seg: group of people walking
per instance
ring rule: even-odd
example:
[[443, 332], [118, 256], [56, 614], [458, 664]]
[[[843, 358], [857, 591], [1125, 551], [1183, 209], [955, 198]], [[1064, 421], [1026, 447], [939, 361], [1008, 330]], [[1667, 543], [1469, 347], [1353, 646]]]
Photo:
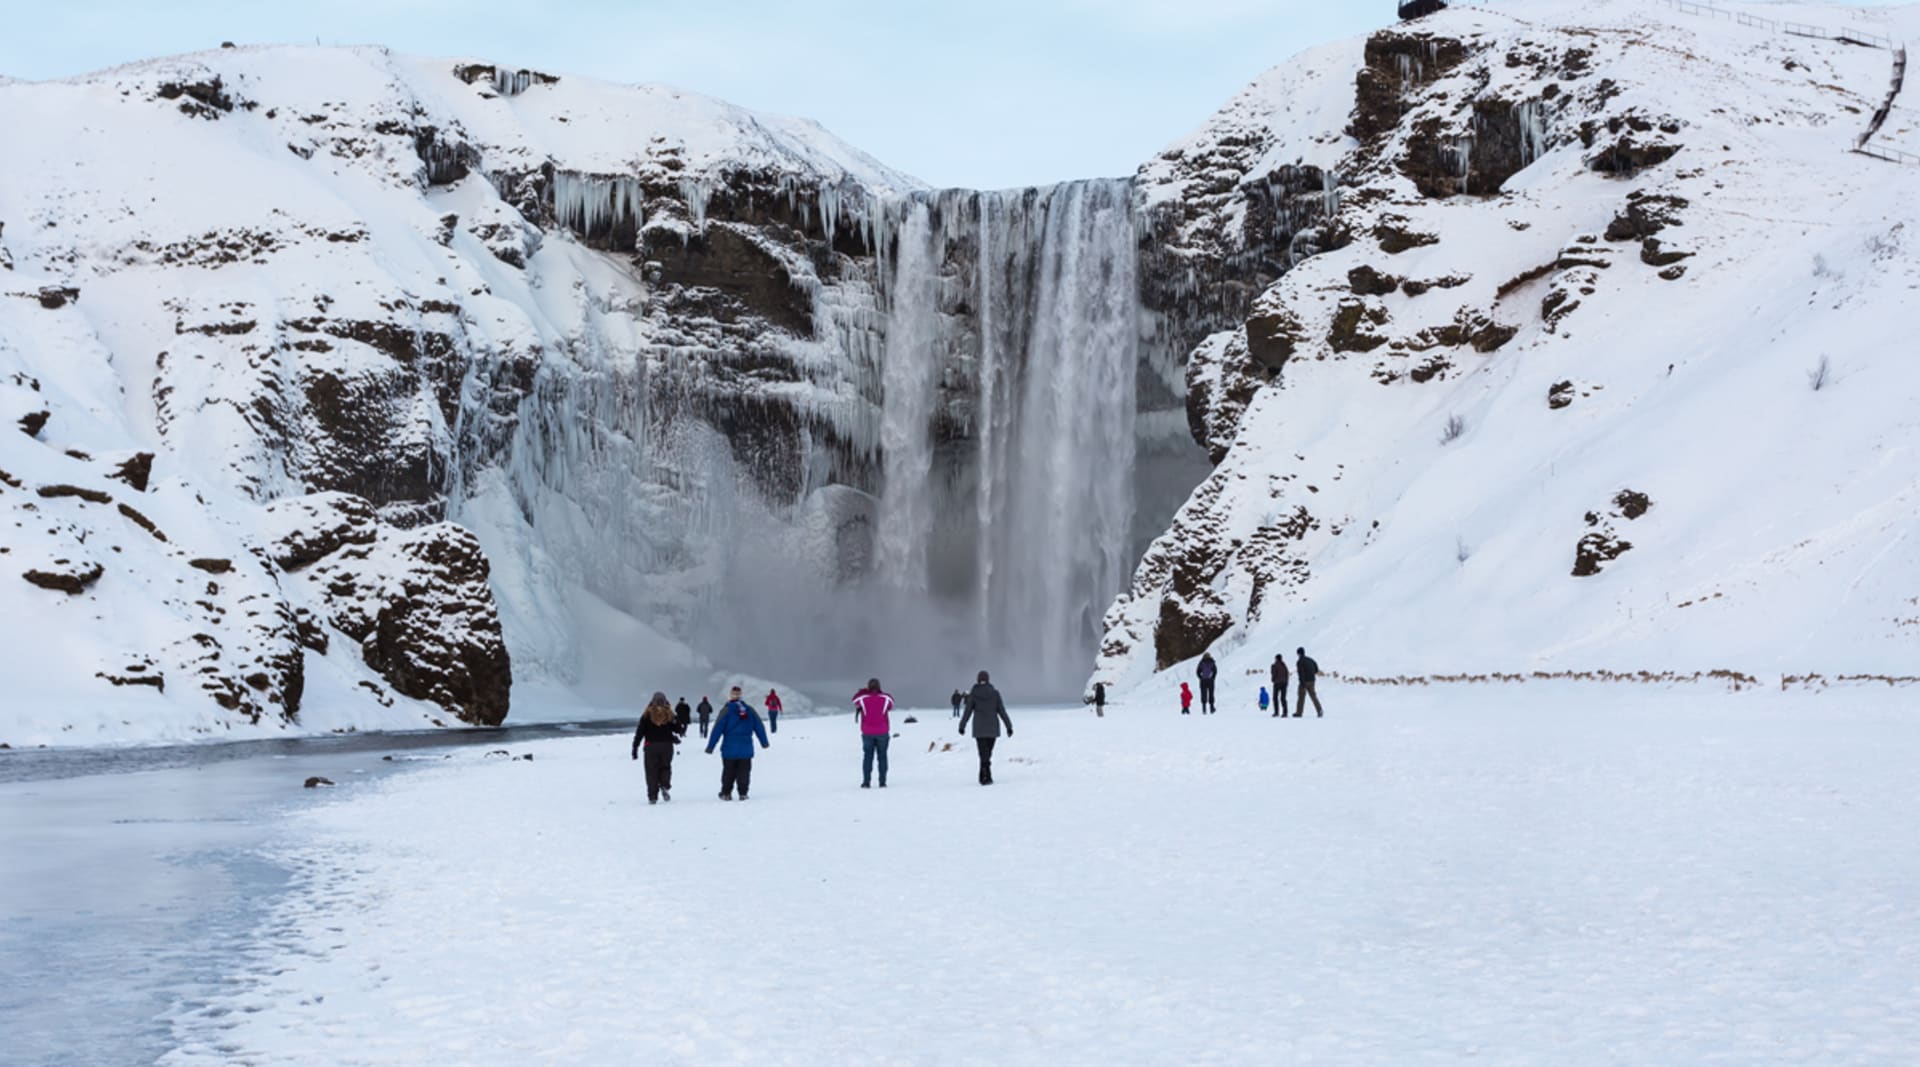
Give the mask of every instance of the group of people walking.
[[[743, 699], [741, 686], [734, 686], [716, 719], [709, 699], [703, 696], [696, 710], [683, 698], [671, 705], [664, 694], [656, 691], [639, 720], [632, 744], [632, 759], [640, 760], [644, 751], [648, 803], [671, 800], [673, 752], [696, 720], [708, 754], [719, 748], [722, 759], [720, 800], [748, 799], [755, 750], [768, 748], [783, 705], [777, 691], [770, 690], [763, 703], [768, 717], [764, 725], [758, 711]], [[1011, 738], [1014, 728], [1001, 695], [991, 682], [989, 672], [981, 670], [969, 691], [952, 693], [952, 707], [960, 735], [974, 737], [979, 761], [978, 784], [992, 785], [992, 755], [1003, 730]], [[862, 741], [861, 789], [873, 788], [877, 768], [878, 788], [887, 788], [894, 700], [874, 677], [853, 696], [853, 713]], [[1325, 715], [1315, 689], [1320, 666], [1301, 647], [1291, 672], [1284, 654], [1276, 654], [1270, 669], [1272, 717], [1286, 717], [1290, 684], [1297, 691], [1297, 703], [1291, 717], [1302, 717], [1310, 700], [1318, 717]], [[1196, 670], [1202, 715], [1217, 713], [1218, 664], [1209, 652], [1202, 655]], [[1188, 682], [1180, 682], [1181, 715], [1191, 714], [1195, 695]], [[1104, 716], [1107, 694], [1103, 683], [1095, 683], [1091, 702], [1097, 714]], [[1260, 687], [1259, 705], [1263, 711], [1269, 706], [1269, 689]]]
[[[759, 712], [743, 699], [741, 686], [733, 686], [728, 701], [708, 728], [714, 710], [704, 695], [697, 709], [700, 736], [707, 739], [705, 750], [711, 755], [718, 746], [722, 759], [720, 800], [748, 800], [755, 750], [770, 747], [769, 732], [777, 732], [777, 717], [783, 706], [777, 691], [770, 691], [764, 703], [768, 721], [763, 725]], [[664, 693], [655, 692], [642, 714], [632, 742], [631, 759], [645, 758], [644, 766], [649, 804], [671, 800], [672, 763], [675, 747], [686, 737], [696, 713], [682, 697], [676, 705], [669, 704]], [[879, 788], [886, 789], [893, 699], [874, 677], [853, 696], [853, 711], [862, 739], [862, 788], [872, 788], [877, 765]], [[971, 691], [955, 704], [960, 734], [965, 737], [971, 724], [979, 756], [979, 784], [992, 785], [991, 757], [1003, 724], [1008, 737], [1014, 732], [1003, 699], [983, 669]]]
[[[1294, 672], [1290, 672], [1284, 653], [1276, 654], [1270, 669], [1272, 717], [1287, 717], [1287, 693], [1290, 682], [1297, 682], [1297, 706], [1291, 717], [1302, 717], [1307, 703], [1310, 699], [1319, 718], [1324, 714], [1316, 689], [1319, 666], [1302, 647], [1296, 649], [1297, 659]], [[1216, 682], [1218, 675], [1218, 665], [1210, 653], [1204, 653], [1196, 668], [1202, 714], [1217, 714]], [[1191, 714], [1195, 696], [1189, 684], [1182, 680], [1180, 687], [1181, 715]], [[1259, 691], [1258, 702], [1262, 711], [1269, 707], [1269, 688], [1262, 686]], [[1097, 711], [1104, 705], [1103, 689], [1096, 684], [1095, 701]]]
[[[755, 739], [763, 749], [771, 743], [757, 711], [743, 699], [741, 686], [733, 686], [729, 700], [709, 729], [713, 710], [710, 702], [704, 695], [698, 707], [699, 736], [707, 738], [706, 750], [710, 755], [717, 746], [721, 748], [722, 764], [720, 800], [748, 799]], [[671, 800], [672, 762], [675, 746], [684, 739], [692, 723], [693, 712], [683, 696], [676, 705], [669, 705], [663, 692], [655, 692], [641, 717], [632, 744], [631, 758], [639, 761], [644, 748], [647, 795], [650, 804]], [[766, 703], [773, 717], [781, 706], [777, 692], [770, 691]]]

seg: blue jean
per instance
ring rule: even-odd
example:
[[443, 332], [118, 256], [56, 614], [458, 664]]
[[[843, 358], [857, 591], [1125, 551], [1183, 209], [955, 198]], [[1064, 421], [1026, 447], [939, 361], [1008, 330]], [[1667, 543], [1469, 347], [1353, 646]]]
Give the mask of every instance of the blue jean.
[[878, 758], [880, 784], [884, 786], [887, 780], [889, 735], [863, 735], [863, 784], [871, 782], [876, 754]]
[[777, 732], [777, 724], [779, 713], [778, 711], [769, 711], [769, 726], [771, 732]]

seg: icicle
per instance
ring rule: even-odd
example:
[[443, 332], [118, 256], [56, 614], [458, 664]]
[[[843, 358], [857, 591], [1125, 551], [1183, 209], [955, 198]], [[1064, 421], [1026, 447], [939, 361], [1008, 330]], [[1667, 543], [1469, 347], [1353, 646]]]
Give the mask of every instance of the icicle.
[[574, 172], [560, 171], [555, 174], [552, 191], [553, 210], [557, 221], [583, 239], [590, 240], [610, 235], [617, 228], [630, 228], [637, 233], [644, 224], [644, 190], [637, 178], [581, 175]]
[[682, 197], [688, 209], [690, 219], [696, 231], [701, 234], [705, 233], [708, 207], [714, 188], [707, 179], [687, 177], [680, 180], [679, 187]]
[[1548, 145], [1545, 110], [1540, 100], [1530, 99], [1518, 105], [1516, 111], [1519, 127], [1523, 165], [1530, 164], [1547, 153]]

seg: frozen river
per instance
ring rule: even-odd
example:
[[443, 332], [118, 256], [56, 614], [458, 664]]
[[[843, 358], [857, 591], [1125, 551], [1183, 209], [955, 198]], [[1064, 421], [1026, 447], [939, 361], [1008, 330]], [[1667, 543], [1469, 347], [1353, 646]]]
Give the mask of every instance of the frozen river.
[[[10, 1065], [97, 1065], [151, 1062], [170, 1048], [169, 1014], [218, 994], [265, 912], [289, 876], [261, 853], [285, 814], [354, 792], [362, 784], [473, 746], [518, 748], [528, 741], [626, 729], [623, 722], [411, 734], [350, 736], [193, 746], [0, 752], [0, 1034], [5, 1034], [3, 1060]], [[338, 781], [340, 791], [307, 791], [301, 785], [312, 774]]]

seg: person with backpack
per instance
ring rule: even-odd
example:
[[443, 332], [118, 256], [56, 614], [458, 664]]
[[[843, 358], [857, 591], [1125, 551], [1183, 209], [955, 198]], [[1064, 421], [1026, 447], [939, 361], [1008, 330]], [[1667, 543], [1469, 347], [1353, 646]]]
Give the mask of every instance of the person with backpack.
[[979, 784], [984, 786], [993, 784], [991, 765], [992, 754], [1003, 723], [1009, 738], [1013, 735], [1013, 728], [1002, 697], [990, 681], [989, 673], [982, 669], [978, 674], [976, 683], [967, 697], [965, 710], [958, 728], [961, 735], [965, 737], [971, 720], [979, 758]]
[[1200, 699], [1203, 714], [1217, 713], [1217, 706], [1215, 700], [1215, 685], [1217, 674], [1217, 665], [1210, 653], [1204, 653], [1196, 671], [1200, 685]]
[[1275, 656], [1270, 670], [1275, 706], [1273, 717], [1286, 717], [1287, 695], [1289, 680], [1288, 667], [1283, 653]]
[[722, 764], [720, 799], [730, 802], [737, 787], [739, 799], [743, 801], [748, 798], [756, 737], [761, 748], [770, 747], [768, 737], [758, 713], [743, 700], [741, 686], [733, 686], [729, 702], [722, 709], [706, 745], [706, 753], [712, 754], [716, 746], [721, 746]]
[[1261, 711], [1267, 711], [1270, 702], [1269, 691], [1265, 686], [1261, 686], [1258, 695], [1258, 706]]
[[708, 736], [709, 722], [713, 712], [712, 706], [708, 698], [704, 694], [697, 708], [700, 737], [704, 738]]
[[779, 713], [783, 710], [783, 705], [776, 691], [770, 689], [765, 701], [765, 706], [768, 717], [768, 725], [771, 732], [777, 732], [777, 722]]
[[1193, 694], [1187, 682], [1182, 681], [1180, 687], [1181, 715], [1189, 715], [1193, 698]]
[[692, 724], [692, 709], [685, 699], [681, 696], [674, 708], [676, 724], [683, 737]]
[[883, 789], [887, 786], [888, 762], [888, 748], [890, 740], [890, 712], [895, 707], [893, 698], [882, 690], [877, 679], [870, 679], [866, 686], [854, 698], [855, 717], [861, 731], [863, 754], [861, 789], [870, 788], [877, 756], [879, 772], [879, 787]]
[[1095, 682], [1093, 690], [1092, 703], [1098, 717], [1104, 717], [1104, 708], [1106, 701], [1106, 694], [1103, 682]]
[[1302, 717], [1307, 702], [1310, 698], [1316, 710], [1316, 717], [1323, 717], [1323, 711], [1315, 689], [1319, 668], [1316, 662], [1306, 654], [1304, 648], [1297, 648], [1298, 659], [1296, 667], [1298, 696], [1297, 707], [1294, 717]]
[[671, 767], [674, 748], [684, 734], [684, 728], [677, 724], [673, 707], [668, 703], [664, 693], [656, 692], [641, 717], [632, 743], [632, 758], [638, 760], [644, 744], [646, 755], [644, 770], [649, 804], [656, 804], [661, 798], [670, 801]]

